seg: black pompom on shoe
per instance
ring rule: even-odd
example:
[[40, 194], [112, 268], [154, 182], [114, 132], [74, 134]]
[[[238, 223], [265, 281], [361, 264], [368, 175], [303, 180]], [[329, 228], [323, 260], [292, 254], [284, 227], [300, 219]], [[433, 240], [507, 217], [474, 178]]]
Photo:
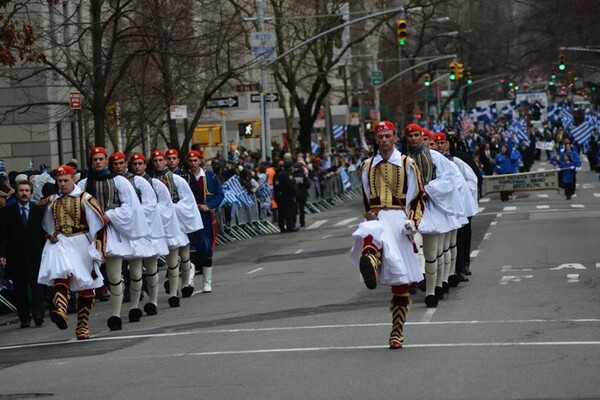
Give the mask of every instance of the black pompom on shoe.
[[144, 310], [148, 316], [152, 316], [158, 314], [158, 310], [156, 305], [152, 303], [148, 303], [144, 305]]
[[181, 289], [182, 296], [183, 298], [187, 298], [191, 297], [194, 291], [194, 287], [190, 286], [186, 286]]
[[450, 287], [454, 287], [458, 286], [459, 280], [457, 275], [450, 275], [448, 278], [448, 283]]
[[177, 296], [173, 296], [168, 299], [169, 306], [173, 308], [181, 306], [180, 305], [180, 300]]
[[120, 317], [116, 316], [111, 316], [107, 321], [107, 325], [111, 331], [120, 330], [122, 329], [122, 321]]
[[139, 322], [141, 318], [143, 315], [142, 310], [138, 308], [135, 308], [130, 310], [128, 316], [129, 322]]
[[424, 300], [426, 307], [432, 308], [437, 307], [438, 304], [438, 300], [436, 296], [434, 295], [427, 295]]

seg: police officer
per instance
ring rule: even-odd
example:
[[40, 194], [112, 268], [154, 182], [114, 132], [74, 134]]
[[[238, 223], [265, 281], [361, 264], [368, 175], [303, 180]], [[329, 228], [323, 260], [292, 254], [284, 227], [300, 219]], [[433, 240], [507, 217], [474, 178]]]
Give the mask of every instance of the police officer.
[[278, 223], [281, 233], [298, 231], [298, 229], [295, 225], [297, 210], [297, 203], [296, 198], [298, 191], [295, 179], [292, 174], [293, 161], [289, 160], [286, 160], [283, 165], [283, 169], [276, 176], [274, 182], [274, 194], [279, 210]]
[[296, 162], [294, 165], [294, 170], [293, 175], [298, 191], [296, 198], [297, 203], [300, 222], [300, 227], [305, 227], [305, 208], [307, 200], [308, 194], [308, 190], [311, 186], [311, 182], [308, 176], [308, 170], [304, 168], [301, 162]]

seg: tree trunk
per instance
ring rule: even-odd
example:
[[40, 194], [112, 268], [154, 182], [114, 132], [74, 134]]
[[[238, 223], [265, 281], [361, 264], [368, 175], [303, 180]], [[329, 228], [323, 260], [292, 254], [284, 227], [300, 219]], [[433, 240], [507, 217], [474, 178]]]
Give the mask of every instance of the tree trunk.
[[106, 115], [105, 92], [104, 70], [102, 58], [102, 33], [101, 16], [103, 0], [91, 0], [91, 6], [92, 26], [91, 30], [92, 36], [93, 66], [93, 101], [91, 105], [94, 119], [94, 145], [99, 146], [105, 146], [105, 123]]

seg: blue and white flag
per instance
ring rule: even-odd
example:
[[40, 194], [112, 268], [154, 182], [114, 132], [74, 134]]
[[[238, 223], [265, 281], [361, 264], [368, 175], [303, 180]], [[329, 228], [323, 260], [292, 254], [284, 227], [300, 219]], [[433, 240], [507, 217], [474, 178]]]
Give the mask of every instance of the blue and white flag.
[[583, 146], [587, 146], [587, 142], [590, 140], [594, 126], [595, 121], [593, 121], [593, 117], [591, 116], [584, 119], [584, 122], [578, 126], [571, 128], [571, 134], [573, 138], [579, 145]]
[[319, 148], [318, 144], [314, 141], [311, 141], [311, 149], [312, 153], [317, 154], [319, 152]]
[[256, 195], [262, 203], [263, 202], [270, 200], [271, 196], [271, 190], [267, 182], [266, 181], [259, 185], [259, 186], [256, 191]]
[[489, 107], [490, 112], [492, 121], [496, 121], [498, 118], [498, 112], [497, 108], [496, 103], [492, 103]]
[[333, 128], [333, 136], [335, 140], [339, 140], [343, 138], [346, 128], [346, 126], [344, 125], [334, 125]]
[[440, 132], [445, 129], [445, 124], [442, 120], [441, 122], [437, 122], [433, 124], [433, 131], [436, 132]]
[[570, 106], [566, 105], [564, 105], [562, 109], [560, 111], [560, 117], [563, 127], [567, 130], [571, 129], [573, 127], [574, 123], [574, 119], [572, 110]]
[[226, 202], [231, 205], [239, 205], [243, 206], [248, 207], [254, 204], [254, 200], [242, 186], [237, 175], [234, 175], [221, 186], [223, 190]]
[[527, 134], [526, 124], [526, 120], [523, 118], [517, 118], [519, 119], [514, 119], [507, 129], [507, 131], [512, 132], [516, 137], [518, 141], [525, 140], [529, 144], [529, 138]]
[[506, 119], [511, 120], [513, 119], [514, 115], [514, 109], [511, 102], [511, 104], [508, 104], [504, 105], [501, 111], [502, 114]]
[[547, 117], [548, 121], [553, 122], [557, 122], [560, 118], [560, 114], [563, 104], [561, 103], [556, 103], [552, 105], [550, 105], [547, 109]]

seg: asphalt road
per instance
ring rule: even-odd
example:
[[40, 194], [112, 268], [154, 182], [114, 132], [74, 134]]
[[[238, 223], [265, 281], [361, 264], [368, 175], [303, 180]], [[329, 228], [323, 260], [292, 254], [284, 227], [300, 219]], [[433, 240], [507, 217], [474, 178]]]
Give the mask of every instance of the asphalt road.
[[[483, 199], [473, 225], [472, 279], [451, 291], [436, 309], [426, 309], [420, 292], [415, 297], [405, 330], [406, 347], [395, 352], [386, 348], [391, 322], [387, 306], [389, 288], [366, 289], [347, 260], [351, 233], [359, 221], [361, 206], [358, 198], [325, 213], [309, 215], [306, 228], [297, 233], [265, 236], [216, 249], [213, 294], [196, 294], [177, 309], [168, 308], [166, 295], [161, 293], [159, 315], [134, 324], [125, 322], [121, 332], [110, 332], [105, 326], [109, 303], [97, 303], [91, 320], [92, 340], [81, 342], [74, 340], [74, 315], [69, 331], [59, 331], [48, 321], [44, 328], [19, 329], [14, 317], [0, 320], [0, 399], [54, 398], [69, 399], [159, 399], [172, 398], [233, 399], [373, 399], [396, 398], [453, 399], [600, 399], [600, 254], [598, 247], [600, 212], [600, 187], [597, 174], [584, 170], [578, 174], [577, 197], [567, 202], [561, 192], [523, 192], [505, 204], [495, 194]], [[540, 162], [533, 169], [550, 167]]]

